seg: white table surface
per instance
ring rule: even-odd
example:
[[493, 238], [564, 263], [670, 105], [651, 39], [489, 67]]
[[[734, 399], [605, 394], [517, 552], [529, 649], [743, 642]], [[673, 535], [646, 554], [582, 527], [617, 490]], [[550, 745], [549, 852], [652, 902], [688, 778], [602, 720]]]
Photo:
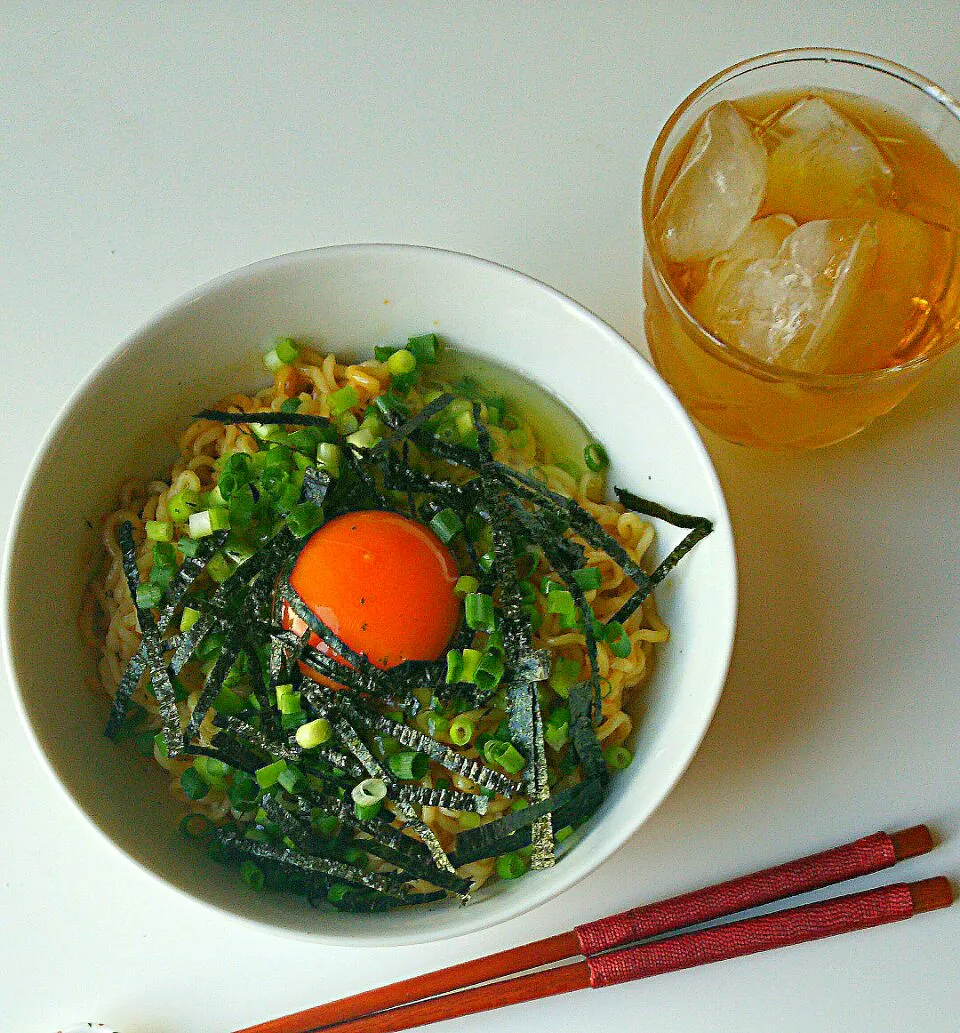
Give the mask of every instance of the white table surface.
[[[2, 145], [0, 149], [0, 345], [4, 371], [0, 420], [0, 530], [6, 531], [22, 474], [53, 414], [93, 363], [166, 302], [221, 272], [269, 255], [331, 243], [399, 240], [467, 251], [516, 267], [572, 294], [642, 348], [637, 199], [644, 159], [665, 116], [700, 80], [739, 58], [782, 47], [821, 43], [883, 53], [960, 92], [960, 5], [954, 2], [751, 5], [740, 2], [506, 3], [5, 3], [0, 6]], [[960, 427], [956, 362], [945, 366], [892, 416], [850, 443], [797, 459], [757, 455], [706, 437], [728, 496], [738, 541], [741, 587], [740, 637], [725, 694], [704, 745], [676, 790], [630, 843], [592, 877], [536, 912], [473, 938], [407, 949], [340, 949], [281, 939], [216, 916], [149, 879], [102, 842], [56, 791], [19, 725], [5, 681], [0, 687], [0, 1029], [5, 1033], [47, 1033], [78, 1019], [110, 1022], [125, 1033], [222, 1033], [262, 1018], [569, 928], [577, 922], [887, 828], [929, 820], [943, 840], [934, 853], [904, 866], [910, 878], [960, 871], [958, 506]], [[436, 1027], [472, 1033], [505, 1023], [530, 1031], [907, 1031], [960, 1029], [959, 906], [911, 922]]]

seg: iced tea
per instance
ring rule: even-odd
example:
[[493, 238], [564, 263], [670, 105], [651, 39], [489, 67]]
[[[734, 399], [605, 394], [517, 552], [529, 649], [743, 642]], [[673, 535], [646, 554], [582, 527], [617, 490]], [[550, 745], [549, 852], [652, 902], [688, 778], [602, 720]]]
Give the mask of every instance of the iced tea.
[[[960, 167], [915, 123], [884, 101], [818, 85], [717, 100], [695, 121], [663, 158], [655, 188], [645, 183], [647, 254], [644, 284], [648, 341], [657, 366], [692, 413], [725, 436], [747, 444], [811, 448], [848, 436], [897, 403], [935, 359], [957, 339], [960, 322]], [[952, 111], [953, 129], [960, 137], [960, 122]]]

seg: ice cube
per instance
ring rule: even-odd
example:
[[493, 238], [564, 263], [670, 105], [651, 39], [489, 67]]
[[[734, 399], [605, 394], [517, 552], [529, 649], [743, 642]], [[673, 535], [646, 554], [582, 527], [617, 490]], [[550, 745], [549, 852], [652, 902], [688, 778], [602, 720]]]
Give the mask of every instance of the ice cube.
[[764, 361], [799, 370], [817, 373], [835, 364], [836, 331], [852, 309], [876, 260], [878, 240], [876, 222], [845, 219], [815, 221], [799, 226], [785, 238], [774, 256], [731, 261], [722, 282], [711, 298], [701, 298], [701, 308], [694, 314], [719, 338]]
[[768, 158], [766, 195], [763, 207], [764, 212], [787, 212], [799, 222], [870, 214], [890, 195], [895, 175], [873, 140], [821, 97], [808, 97], [797, 102], [767, 128], [770, 138], [775, 141]]
[[688, 154], [667, 193], [656, 218], [655, 226], [667, 258], [675, 262], [704, 261], [729, 248], [737, 239], [756, 214], [763, 199], [766, 179], [766, 153], [750, 125], [730, 102], [723, 101], [707, 113]]
[[796, 227], [795, 221], [787, 215], [777, 214], [753, 220], [728, 250], [723, 251], [710, 262], [704, 282], [690, 304], [693, 314], [703, 321], [703, 313], [710, 313], [715, 306], [717, 296], [729, 274], [739, 268], [742, 263], [763, 259], [774, 259], [783, 241]]

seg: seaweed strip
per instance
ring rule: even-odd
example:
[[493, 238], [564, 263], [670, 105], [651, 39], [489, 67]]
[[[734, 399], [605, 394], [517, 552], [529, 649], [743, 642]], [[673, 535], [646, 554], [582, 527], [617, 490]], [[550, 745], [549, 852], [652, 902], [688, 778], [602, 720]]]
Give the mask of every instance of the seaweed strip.
[[[161, 635], [165, 632], [177, 608], [192, 584], [202, 572], [210, 558], [226, 538], [228, 532], [219, 532], [203, 542], [194, 557], [186, 557], [171, 583], [156, 620], [157, 634]], [[147, 652], [145, 643], [141, 641], [138, 651], [129, 660], [114, 697], [104, 734], [114, 740], [126, 715], [129, 702], [147, 667]], [[179, 644], [179, 636], [175, 647], [172, 640], [164, 643], [164, 648], [176, 648]]]
[[241, 718], [233, 715], [223, 715], [218, 713], [215, 718], [214, 723], [217, 728], [230, 734], [240, 740], [252, 745], [269, 756], [279, 758], [294, 763], [298, 763], [304, 753], [300, 747], [277, 741], [264, 734], [261, 730], [254, 728]]
[[400, 424], [393, 433], [385, 436], [370, 450], [372, 455], [384, 452], [391, 446], [409, 437], [429, 420], [449, 405], [454, 399], [453, 395], [448, 392], [440, 395], [414, 415]]
[[137, 604], [136, 600], [139, 575], [136, 558], [136, 549], [130, 521], [125, 521], [120, 525], [119, 532], [123, 568], [131, 598], [135, 607], [145, 650], [150, 677], [161, 718], [165, 743], [170, 756], [174, 757], [182, 752], [184, 744], [174, 690], [167, 671], [163, 648], [152, 611]]
[[545, 820], [551, 822], [550, 815], [575, 805], [578, 812], [584, 810], [589, 803], [595, 808], [603, 796], [602, 788], [595, 781], [581, 783], [564, 789], [519, 811], [512, 811], [495, 820], [459, 833], [456, 849], [451, 858], [456, 867], [502, 853], [501, 846], [505, 841], [524, 830], [531, 832]]
[[581, 683], [571, 688], [568, 698], [568, 704], [570, 715], [570, 737], [572, 745], [583, 767], [584, 781], [596, 780], [605, 786], [609, 778], [605, 759], [593, 724], [592, 715], [593, 692], [589, 683]]
[[341, 640], [338, 635], [307, 607], [287, 578], [279, 585], [279, 592], [298, 617], [303, 620], [309, 629], [321, 638], [324, 643], [352, 666], [358, 679], [355, 687], [376, 691], [378, 675], [382, 676], [385, 672], [378, 671], [363, 654], [356, 651]]
[[301, 495], [301, 501], [311, 502], [317, 505], [323, 505], [331, 485], [331, 477], [326, 472], [310, 466], [304, 473]]
[[232, 424], [292, 425], [325, 429], [331, 425], [328, 418], [317, 415], [294, 412], [269, 411], [249, 413], [238, 413], [209, 409], [201, 409], [193, 418], [231, 425]]
[[437, 867], [453, 872], [453, 866], [432, 829], [418, 816], [409, 803], [389, 797], [389, 789], [397, 787], [394, 778], [373, 755], [363, 742], [359, 735], [349, 722], [341, 716], [335, 719], [334, 726], [341, 741], [357, 758], [371, 776], [380, 778], [388, 788], [388, 798], [408, 828], [414, 831], [422, 840]]
[[466, 757], [452, 748], [411, 727], [392, 720], [383, 715], [362, 713], [349, 703], [345, 703], [340, 706], [347, 710], [351, 719], [363, 724], [368, 730], [391, 736], [403, 744], [424, 754], [444, 768], [470, 780], [479, 786], [505, 796], [514, 795], [516, 784], [503, 775], [483, 765], [480, 761]]
[[449, 789], [433, 788], [415, 784], [398, 786], [397, 799], [409, 803], [413, 803], [423, 806], [441, 807], [451, 810], [476, 813], [482, 815], [486, 813], [489, 801], [484, 795]]
[[365, 821], [357, 818], [351, 801], [347, 798], [342, 799], [325, 796], [313, 790], [309, 790], [295, 798], [295, 803], [304, 819], [308, 816], [311, 805], [325, 815], [334, 817], [350, 830], [372, 837], [361, 841], [364, 849], [406, 871], [413, 877], [425, 880], [461, 895], [470, 889], [470, 882], [442, 868], [437, 868], [429, 852], [424, 845], [391, 824], [392, 816], [382, 810], [375, 818]]
[[[491, 499], [491, 528], [494, 550], [494, 568], [501, 586], [502, 626], [505, 648], [516, 673], [519, 669], [519, 662], [532, 652], [530, 626], [522, 609], [522, 602], [514, 562], [513, 538], [509, 526], [509, 511], [498, 491], [494, 490]], [[506, 688], [509, 727], [514, 745], [520, 749], [527, 759], [524, 777], [530, 797], [539, 805], [549, 798], [545, 748], [539, 702], [534, 683], [514, 674]], [[541, 869], [554, 864], [554, 840], [550, 821], [538, 821], [533, 829], [531, 867]]]
[[236, 740], [219, 732], [214, 735], [210, 747], [199, 744], [186, 744], [183, 751], [184, 755], [197, 756], [203, 756], [222, 761], [231, 767], [252, 775], [263, 762], [254, 753]]
[[[618, 499], [629, 510], [644, 516], [662, 520], [677, 527], [689, 529], [689, 532], [667, 556], [663, 559], [649, 576], [651, 588], [660, 583], [692, 549], [697, 543], [711, 533], [714, 526], [712, 521], [707, 518], [673, 511], [659, 504], [640, 497], [626, 489], [613, 487]], [[643, 600], [637, 601], [632, 597], [626, 601], [612, 618], [622, 622], [628, 619]]]
[[217, 840], [228, 854], [238, 855], [253, 860], [264, 860], [274, 863], [283, 869], [305, 874], [330, 877], [334, 879], [392, 895], [398, 895], [395, 881], [341, 861], [302, 854], [288, 847], [250, 840], [238, 836], [233, 830], [222, 828], [216, 834]]
[[387, 894], [351, 893], [337, 900], [329, 900], [330, 906], [341, 912], [371, 914], [390, 910], [402, 906], [412, 906], [436, 902], [445, 898], [446, 894], [442, 889], [431, 892], [410, 892], [401, 897], [395, 897]]
[[195, 737], [204, 718], [212, 703], [223, 687], [224, 680], [245, 647], [250, 625], [257, 622], [260, 612], [268, 607], [274, 588], [274, 583], [293, 543], [292, 535], [285, 529], [276, 534], [269, 544], [261, 550], [266, 556], [253, 572], [253, 577], [247, 580], [245, 585], [246, 595], [242, 602], [240, 611], [230, 625], [226, 627], [227, 635], [215, 664], [206, 679], [202, 690], [184, 733], [185, 740], [190, 741]]
[[[508, 497], [507, 502], [513, 508], [515, 517], [542, 550], [553, 568], [563, 579], [583, 617], [583, 630], [586, 650], [590, 668], [590, 681], [593, 691], [593, 715], [599, 716], [601, 707], [599, 673], [598, 645], [592, 622], [589, 618], [593, 613], [583, 590], [573, 576], [573, 566], [566, 563], [557, 544], [558, 540], [551, 537], [534, 519], [517, 500]], [[581, 551], [576, 567], [582, 566], [584, 558]]]

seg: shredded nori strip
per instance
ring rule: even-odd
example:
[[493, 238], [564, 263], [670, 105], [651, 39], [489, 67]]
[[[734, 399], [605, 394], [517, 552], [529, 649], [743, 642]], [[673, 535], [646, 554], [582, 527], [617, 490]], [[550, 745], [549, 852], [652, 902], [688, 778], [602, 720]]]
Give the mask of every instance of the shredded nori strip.
[[437, 867], [453, 872], [454, 868], [432, 829], [418, 816], [410, 804], [402, 800], [396, 799], [396, 782], [388, 770], [376, 759], [349, 722], [342, 717], [335, 720], [334, 728], [343, 744], [353, 753], [371, 776], [381, 779], [387, 787], [387, 795], [397, 813], [405, 821], [405, 826], [415, 832], [424, 843]]
[[397, 880], [382, 873], [371, 873], [357, 866], [336, 860], [305, 854], [285, 846], [250, 840], [242, 837], [229, 828], [220, 828], [216, 834], [217, 840], [228, 854], [232, 853], [251, 860], [272, 862], [282, 870], [319, 876], [327, 876], [354, 885], [401, 897], [405, 895], [402, 884], [398, 886]]
[[347, 702], [339, 705], [345, 709], [354, 723], [361, 724], [369, 730], [393, 737], [402, 744], [422, 753], [448, 770], [456, 773], [482, 787], [504, 796], [512, 796], [516, 789], [515, 783], [503, 775], [483, 765], [479, 760], [468, 758], [451, 747], [434, 739], [414, 728], [392, 720], [374, 712], [364, 712]]
[[[188, 590], [205, 568], [209, 560], [227, 537], [227, 532], [218, 532], [201, 542], [196, 554], [192, 557], [186, 557], [171, 582], [166, 592], [156, 619], [157, 635], [163, 635]], [[114, 740], [124, 719], [131, 698], [147, 667], [147, 647], [145, 641], [141, 641], [140, 647], [128, 663], [114, 697], [104, 734]], [[179, 636], [176, 641], [168, 640], [164, 642], [164, 648], [176, 648], [179, 644]]]
[[119, 538], [124, 572], [131, 598], [136, 610], [154, 695], [157, 701], [162, 723], [164, 739], [169, 756], [175, 757], [183, 751], [184, 739], [181, 731], [174, 689], [167, 671], [162, 644], [156, 623], [151, 609], [137, 605], [137, 589], [140, 581], [136, 558], [136, 547], [130, 521], [124, 521], [119, 527]]
[[399, 442], [409, 437], [434, 416], [438, 414], [454, 400], [454, 396], [449, 393], [443, 393], [425, 406], [418, 413], [406, 420], [392, 433], [381, 439], [371, 451], [374, 455], [387, 451], [391, 445]]
[[498, 819], [459, 833], [455, 852], [450, 858], [457, 867], [478, 860], [505, 852], [500, 849], [502, 842], [519, 831], [533, 829], [553, 813], [577, 803], [577, 810], [584, 810], [586, 805], [596, 806], [603, 797], [603, 789], [594, 781], [588, 781], [563, 789], [546, 798], [517, 811], [510, 811]]
[[209, 409], [203, 409], [196, 413], [194, 418], [207, 420], [227, 425], [239, 424], [292, 425], [327, 429], [330, 425], [330, 420], [323, 416], [295, 412], [269, 411], [249, 413], [232, 412]]

